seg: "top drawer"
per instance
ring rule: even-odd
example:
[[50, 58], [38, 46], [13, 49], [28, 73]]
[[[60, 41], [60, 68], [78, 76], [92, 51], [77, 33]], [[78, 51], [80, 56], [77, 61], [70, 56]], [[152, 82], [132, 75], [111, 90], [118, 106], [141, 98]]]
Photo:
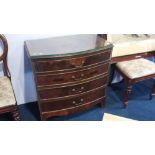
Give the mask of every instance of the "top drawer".
[[84, 67], [95, 64], [103, 62], [109, 60], [111, 55], [111, 50], [106, 50], [108, 51], [102, 51], [99, 53], [92, 54], [85, 56], [80, 56], [73, 58], [64, 59], [58, 60], [49, 60], [51, 59], [35, 60], [33, 61], [33, 65], [36, 73], [41, 73], [50, 72], [61, 71], [75, 69]]

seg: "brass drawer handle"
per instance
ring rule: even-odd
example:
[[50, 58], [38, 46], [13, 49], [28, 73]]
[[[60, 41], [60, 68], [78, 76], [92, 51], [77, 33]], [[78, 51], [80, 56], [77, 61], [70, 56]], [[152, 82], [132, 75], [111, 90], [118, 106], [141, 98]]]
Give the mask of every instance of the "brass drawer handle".
[[73, 75], [71, 78], [76, 81], [78, 80], [82, 80], [83, 79], [85, 75], [83, 74], [81, 74], [79, 78], [77, 78]]
[[85, 88], [83, 87], [81, 87], [80, 90], [76, 90], [74, 87], [72, 90], [72, 92], [80, 93], [84, 91]]
[[73, 74], [72, 79], [76, 79], [76, 78]]
[[81, 90], [84, 90], [86, 88], [82, 87], [81, 86]]
[[75, 92], [77, 90], [73, 88], [72, 91], [73, 92]]
[[74, 102], [72, 102], [74, 106], [78, 106], [82, 104], [83, 104], [84, 100], [82, 97], [80, 100], [80, 102], [72, 101]]
[[81, 74], [81, 77], [84, 77], [84, 74]]

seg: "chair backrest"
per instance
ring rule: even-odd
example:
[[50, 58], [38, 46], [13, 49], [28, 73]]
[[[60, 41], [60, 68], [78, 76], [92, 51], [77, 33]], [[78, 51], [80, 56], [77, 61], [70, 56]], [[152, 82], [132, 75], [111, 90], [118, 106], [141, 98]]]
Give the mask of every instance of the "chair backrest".
[[0, 34], [0, 41], [2, 44], [2, 54], [0, 56], [0, 63], [2, 61], [3, 68], [4, 76], [10, 77], [10, 73], [8, 67], [7, 61], [8, 47], [8, 43], [6, 37], [2, 34]]

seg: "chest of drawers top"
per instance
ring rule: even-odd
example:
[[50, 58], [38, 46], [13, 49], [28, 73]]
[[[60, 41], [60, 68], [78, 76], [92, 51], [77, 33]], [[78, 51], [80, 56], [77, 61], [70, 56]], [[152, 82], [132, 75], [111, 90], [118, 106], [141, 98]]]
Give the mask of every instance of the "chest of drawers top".
[[71, 56], [75, 56], [81, 54], [93, 53], [94, 52], [110, 48], [111, 47], [112, 49], [112, 44], [108, 43], [106, 40], [95, 34], [81, 34], [79, 35], [75, 35], [60, 37], [51, 38], [34, 40], [25, 41], [25, 44], [28, 51], [31, 59], [36, 59], [49, 58], [54, 59], [58, 57], [60, 58], [62, 57]]

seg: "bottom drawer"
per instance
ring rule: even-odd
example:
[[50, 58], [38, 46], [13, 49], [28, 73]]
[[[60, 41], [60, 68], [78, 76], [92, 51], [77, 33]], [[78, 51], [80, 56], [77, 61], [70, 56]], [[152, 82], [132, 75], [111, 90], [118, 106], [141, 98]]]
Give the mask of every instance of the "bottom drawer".
[[96, 100], [105, 96], [105, 87], [101, 87], [97, 89], [89, 92], [85, 94], [80, 95], [75, 97], [63, 99], [61, 100], [55, 100], [40, 102], [39, 105], [40, 103], [40, 108], [41, 112], [58, 111], [70, 108], [79, 107], [83, 105], [88, 104]]
[[73, 107], [66, 109], [59, 110], [55, 111], [41, 112], [41, 115], [46, 118], [49, 118], [55, 116], [66, 116], [70, 114], [74, 114], [77, 113], [82, 112], [91, 108], [99, 104], [101, 105], [99, 106], [103, 106], [101, 107], [105, 106], [106, 102], [106, 98], [104, 97], [97, 99], [94, 101], [90, 102], [86, 104], [84, 104], [78, 107]]

